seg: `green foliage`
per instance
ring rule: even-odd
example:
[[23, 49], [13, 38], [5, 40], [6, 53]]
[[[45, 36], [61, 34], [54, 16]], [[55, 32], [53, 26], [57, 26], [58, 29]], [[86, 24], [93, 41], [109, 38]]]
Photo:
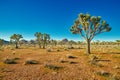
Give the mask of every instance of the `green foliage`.
[[116, 42], [120, 42], [120, 40], [116, 40]]
[[37, 32], [33, 35], [36, 36], [37, 39], [36, 40], [39, 45], [40, 49], [41, 47], [43, 36], [43, 34], [39, 32]]
[[94, 16], [91, 16], [91, 15], [87, 13], [87, 14], [80, 13], [78, 18], [75, 20], [74, 24], [71, 28], [70, 31], [74, 34], [79, 34], [86, 39], [88, 39], [92, 40], [94, 37], [95, 36], [101, 33], [105, 32], [109, 32], [111, 30], [111, 26], [110, 28], [109, 25], [105, 20], [101, 20], [101, 16], [96, 16], [98, 17]]
[[23, 38], [21, 34], [14, 34], [10, 37], [11, 41], [19, 42], [18, 41], [22, 38]]
[[49, 41], [50, 39], [50, 35], [45, 33], [43, 34], [39, 32], [36, 32], [35, 35], [37, 39], [36, 39], [38, 44], [39, 44], [40, 49], [42, 45], [44, 49], [45, 47]]
[[18, 43], [19, 43], [21, 38], [23, 38], [21, 34], [14, 34], [10, 37], [10, 41], [15, 43], [16, 44], [16, 48], [18, 48]]
[[78, 17], [74, 22], [74, 25], [72, 26], [70, 30], [72, 33], [73, 34], [78, 34], [82, 36], [86, 41], [88, 45], [88, 51], [86, 52], [90, 53], [90, 43], [93, 38], [97, 35], [104, 32], [108, 32], [111, 31], [111, 27], [109, 25], [105, 20], [101, 20], [101, 16], [91, 16], [91, 15], [87, 13], [87, 14], [80, 13]]

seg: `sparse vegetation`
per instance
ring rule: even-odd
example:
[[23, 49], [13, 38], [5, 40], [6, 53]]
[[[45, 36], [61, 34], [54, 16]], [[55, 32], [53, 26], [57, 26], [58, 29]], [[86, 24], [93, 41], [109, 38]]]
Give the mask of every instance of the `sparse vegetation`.
[[57, 66], [52, 64], [45, 64], [44, 67], [49, 69], [57, 71], [61, 69], [62, 67]]
[[[119, 29], [120, 31], [119, 22], [120, 17], [119, 15], [120, 11], [119, 6], [120, 8], [120, 0], [0, 0], [0, 80], [120, 80], [120, 34]], [[86, 11], [91, 12], [91, 14], [87, 13], [82, 13], [81, 11], [85, 12]], [[102, 35], [97, 37], [97, 35], [101, 34], [106, 33]], [[79, 36], [83, 37], [79, 40]], [[101, 16], [104, 16], [103, 20]], [[114, 29], [110, 28], [113, 26]], [[75, 15], [78, 14], [78, 16]], [[111, 32], [109, 33], [106, 32]]]

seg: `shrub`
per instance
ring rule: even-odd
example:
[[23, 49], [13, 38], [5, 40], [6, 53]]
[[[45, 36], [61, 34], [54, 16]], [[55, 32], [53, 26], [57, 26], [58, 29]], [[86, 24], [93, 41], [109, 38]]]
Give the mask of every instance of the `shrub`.
[[66, 48], [64, 48], [65, 51], [70, 51]]
[[66, 56], [68, 57], [66, 58], [76, 58], [76, 57], [70, 54]]
[[45, 50], [48, 52], [50, 52], [53, 51], [49, 48]]
[[120, 76], [116, 74], [110, 77], [112, 78], [109, 80], [120, 80]]
[[15, 59], [10, 59], [6, 58], [6, 59], [2, 61], [6, 64], [16, 64], [17, 63]]
[[88, 56], [90, 57], [90, 64], [97, 65], [98, 65], [98, 61], [96, 61], [100, 58], [97, 57], [99, 56], [93, 55]]
[[64, 63], [69, 61], [63, 60], [65, 59], [60, 59], [60, 63]]
[[74, 49], [74, 47], [69, 47], [69, 49]]
[[35, 60], [29, 59], [25, 61], [24, 64], [24, 65], [31, 64], [38, 64], [39, 62]]
[[60, 69], [63, 68], [52, 64], [45, 64], [44, 67], [52, 70], [56, 70], [55, 71]]
[[100, 71], [96, 73], [98, 74], [98, 75], [106, 77], [110, 77], [110, 73], [105, 71]]
[[57, 49], [57, 53], [58, 52], [61, 50]]
[[69, 63], [72, 64], [77, 64], [77, 62], [70, 61]]

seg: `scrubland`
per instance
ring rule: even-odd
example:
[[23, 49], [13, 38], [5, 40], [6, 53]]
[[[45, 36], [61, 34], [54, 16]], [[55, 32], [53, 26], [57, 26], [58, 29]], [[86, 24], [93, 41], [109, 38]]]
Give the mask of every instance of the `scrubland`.
[[30, 47], [26, 46], [22, 46], [18, 49], [16, 49], [13, 47], [9, 45], [10, 46], [5, 46], [0, 49], [0, 80], [120, 80], [120, 46], [118, 45], [91, 45], [91, 54], [89, 55], [86, 54], [86, 45], [82, 45], [78, 46], [79, 45], [73, 45], [72, 49], [64, 45], [62, 46], [58, 45], [58, 46], [47, 47], [46, 49], [39, 49], [39, 47], [37, 46], [32, 46]]

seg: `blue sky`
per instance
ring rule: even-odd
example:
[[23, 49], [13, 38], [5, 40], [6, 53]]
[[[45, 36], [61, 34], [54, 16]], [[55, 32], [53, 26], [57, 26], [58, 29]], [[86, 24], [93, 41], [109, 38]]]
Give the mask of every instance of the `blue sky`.
[[92, 15], [99, 16], [99, 15], [109, 23], [112, 28], [112, 31], [108, 33], [107, 32], [99, 35], [94, 38], [94, 40], [113, 40], [120, 39], [120, 16], [119, 17], [120, 11], [120, 0], [0, 0], [0, 38], [2, 38], [6, 40], [9, 40], [9, 38], [12, 34], [16, 33], [17, 34], [22, 34], [24, 38], [30, 40], [30, 39], [34, 39], [34, 33], [37, 32], [47, 33], [51, 35], [51, 38], [56, 39], [61, 39], [66, 38], [74, 40], [83, 40], [79, 35], [75, 35], [71, 34], [69, 30], [74, 21], [78, 16], [79, 13], [89, 13]]

